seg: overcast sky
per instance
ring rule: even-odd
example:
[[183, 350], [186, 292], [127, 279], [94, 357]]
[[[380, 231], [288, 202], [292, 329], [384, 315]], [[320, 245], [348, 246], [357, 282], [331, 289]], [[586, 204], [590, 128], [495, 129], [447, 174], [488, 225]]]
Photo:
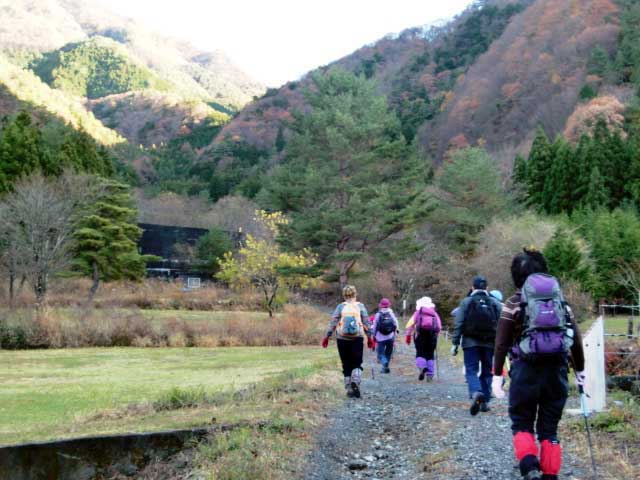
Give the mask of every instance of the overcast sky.
[[147, 26], [162, 33], [187, 40], [203, 50], [221, 49], [241, 68], [258, 80], [270, 86], [278, 86], [289, 80], [293, 80], [315, 67], [329, 63], [387, 34], [449, 18], [462, 11], [471, 1], [465, 0], [215, 0], [97, 0], [113, 11], [138, 20]]

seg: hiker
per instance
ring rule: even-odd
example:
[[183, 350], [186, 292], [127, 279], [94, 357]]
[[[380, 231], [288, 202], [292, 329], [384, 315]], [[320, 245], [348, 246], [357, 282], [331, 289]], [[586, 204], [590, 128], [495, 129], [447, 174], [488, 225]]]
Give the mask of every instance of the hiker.
[[410, 345], [412, 338], [416, 349], [416, 359], [415, 364], [419, 371], [418, 380], [423, 381], [426, 375], [427, 381], [431, 381], [435, 375], [436, 369], [435, 351], [437, 346], [437, 338], [439, 333], [442, 329], [441, 319], [436, 311], [436, 306], [430, 297], [423, 297], [416, 302], [416, 311], [412, 316], [406, 326], [406, 344]]
[[481, 411], [486, 412], [490, 411], [489, 403], [491, 398], [492, 366], [494, 344], [498, 320], [502, 307], [501, 303], [489, 295], [487, 288], [487, 279], [482, 276], [475, 276], [472, 283], [473, 288], [471, 292], [461, 303], [456, 315], [451, 351], [452, 355], [456, 356], [461, 343], [463, 349], [465, 373], [471, 403], [470, 412], [473, 417]]
[[390, 373], [389, 365], [391, 360], [394, 348], [395, 336], [398, 329], [398, 321], [396, 316], [392, 309], [390, 300], [386, 298], [382, 298], [379, 303], [379, 310], [375, 315], [372, 324], [372, 333], [376, 347], [378, 360], [381, 365], [381, 373]]
[[348, 397], [360, 398], [360, 386], [362, 375], [362, 368], [364, 341], [366, 337], [368, 348], [373, 348], [373, 340], [367, 311], [364, 305], [357, 301], [357, 291], [354, 286], [348, 285], [343, 288], [342, 294], [345, 301], [337, 306], [333, 314], [326, 333], [321, 344], [323, 348], [327, 348], [329, 339], [335, 330], [338, 350], [342, 365], [346, 392]]
[[[562, 462], [562, 450], [556, 433], [568, 395], [568, 376], [569, 362], [574, 367], [577, 385], [584, 385], [584, 355], [581, 336], [569, 305], [565, 302], [558, 281], [549, 275], [545, 258], [539, 251], [526, 249], [512, 259], [511, 274], [517, 292], [506, 301], [498, 326], [494, 362], [496, 372], [502, 371], [507, 353], [511, 359], [509, 397], [509, 414], [512, 424], [514, 450], [524, 479], [557, 480]], [[492, 388], [496, 397], [501, 398], [505, 395], [502, 389], [502, 377], [494, 376]], [[533, 436], [535, 432], [540, 443], [540, 451]]]

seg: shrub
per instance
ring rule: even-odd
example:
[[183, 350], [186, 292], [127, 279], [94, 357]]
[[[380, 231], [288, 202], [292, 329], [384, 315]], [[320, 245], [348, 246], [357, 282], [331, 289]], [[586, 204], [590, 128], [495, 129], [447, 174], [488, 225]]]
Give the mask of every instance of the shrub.
[[193, 408], [208, 402], [209, 396], [207, 395], [203, 386], [198, 386], [196, 387], [186, 388], [174, 387], [160, 396], [158, 400], [153, 403], [153, 406], [156, 411], [173, 410], [184, 408]]

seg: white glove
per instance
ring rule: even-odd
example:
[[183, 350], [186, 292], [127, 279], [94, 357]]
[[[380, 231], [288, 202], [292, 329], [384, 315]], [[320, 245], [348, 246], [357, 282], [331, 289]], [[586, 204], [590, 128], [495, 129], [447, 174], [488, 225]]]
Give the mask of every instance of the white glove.
[[451, 355], [456, 356], [458, 352], [458, 345], [453, 345], [451, 349]]
[[577, 386], [582, 387], [584, 387], [586, 376], [584, 371], [576, 371], [575, 374], [576, 382]]
[[503, 381], [503, 377], [501, 376], [493, 376], [492, 383], [492, 391], [494, 396], [498, 399], [502, 399], [505, 397], [505, 393], [502, 387]]

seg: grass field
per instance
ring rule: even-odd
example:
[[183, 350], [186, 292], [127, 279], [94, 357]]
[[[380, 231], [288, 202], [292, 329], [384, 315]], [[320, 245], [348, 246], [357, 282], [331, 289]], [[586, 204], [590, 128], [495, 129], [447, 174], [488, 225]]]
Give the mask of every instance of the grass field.
[[[336, 363], [335, 353], [317, 348], [294, 347], [286, 348], [166, 348], [104, 348], [18, 351], [0, 351], [0, 444], [7, 444], [67, 437], [128, 431], [144, 431], [201, 425], [209, 422], [214, 413], [220, 422], [253, 415], [251, 409], [234, 410], [233, 405], [209, 405], [204, 408], [158, 411], [148, 407], [174, 387], [190, 390], [199, 387], [212, 394], [240, 389], [249, 385], [273, 381], [280, 375], [300, 371], [309, 376]], [[270, 408], [262, 407], [262, 415]]]

